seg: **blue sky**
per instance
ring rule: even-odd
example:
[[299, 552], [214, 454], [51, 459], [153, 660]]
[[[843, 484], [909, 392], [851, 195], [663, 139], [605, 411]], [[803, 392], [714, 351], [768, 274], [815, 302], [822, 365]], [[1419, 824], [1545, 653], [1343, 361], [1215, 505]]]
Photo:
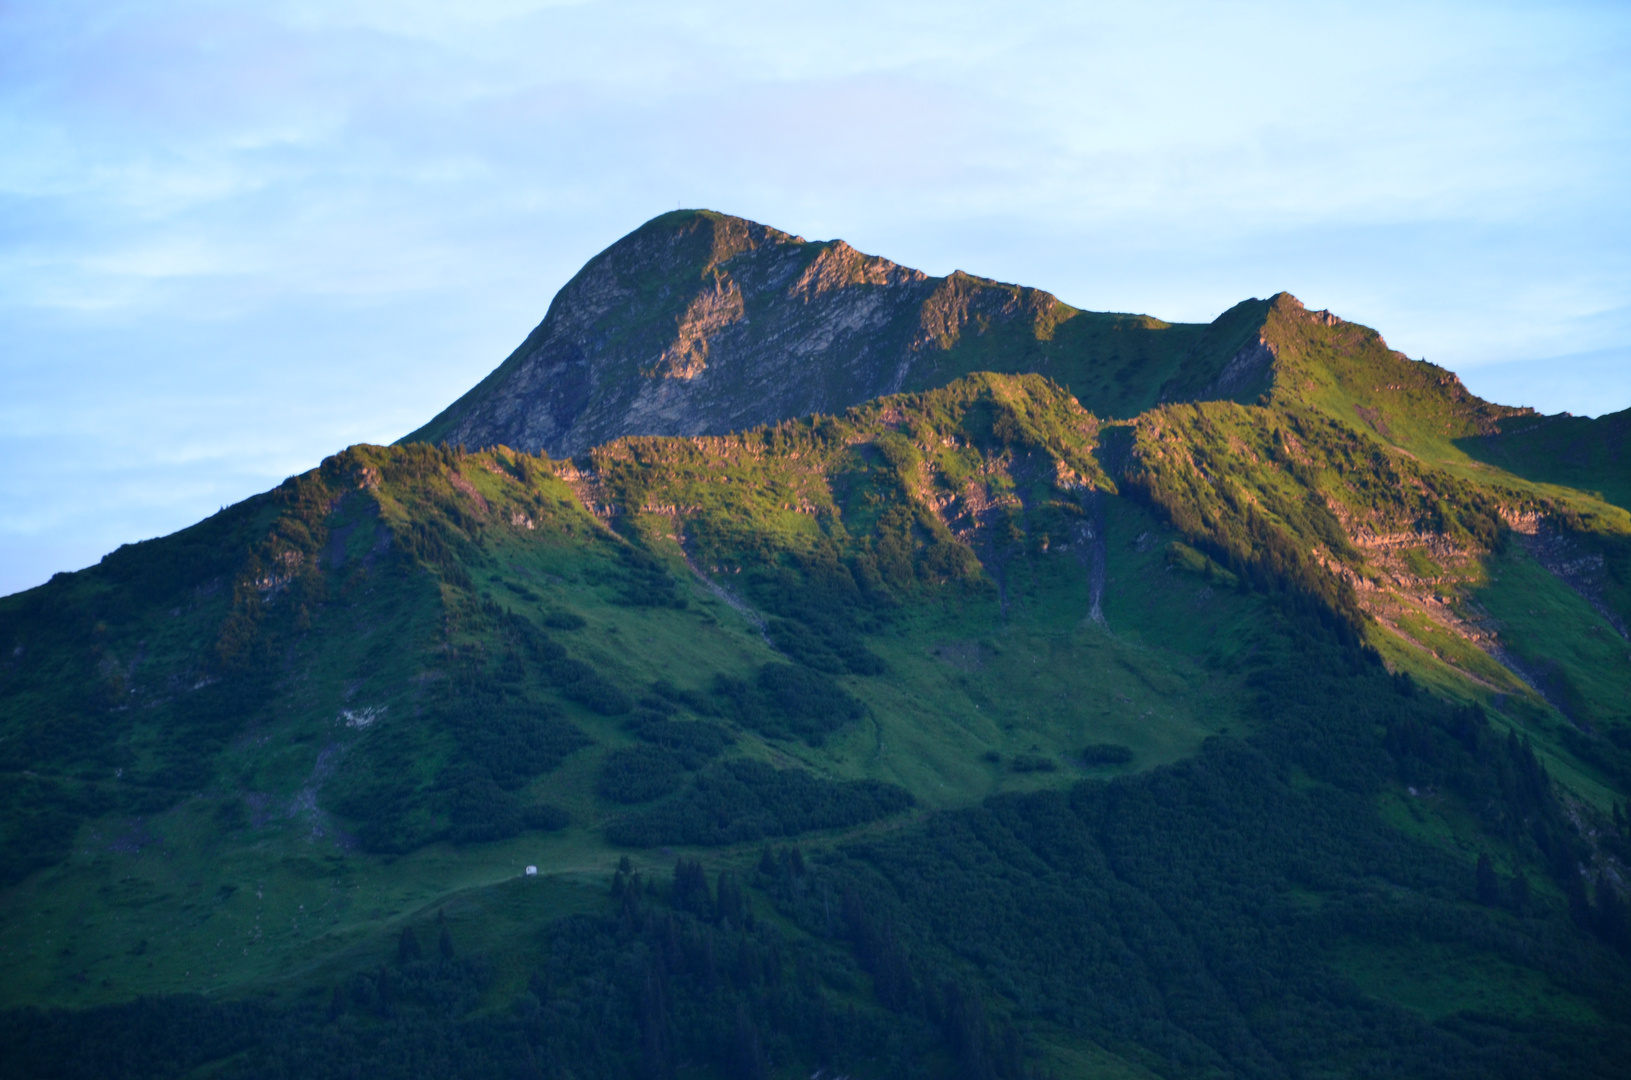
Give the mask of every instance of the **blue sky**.
[[1283, 290], [1381, 330], [1395, 348], [1456, 369], [1472, 389], [1501, 401], [1594, 415], [1631, 404], [1631, 4], [834, 3], [797, 5], [265, 0], [256, 3], [0, 0], [0, 594], [88, 564], [118, 544], [172, 531], [359, 441], [390, 441], [418, 425], [493, 368], [542, 316], [553, 293], [586, 259], [652, 215], [680, 206], [705, 206], [856, 246], [938, 274], [959, 269], [1047, 288], [1077, 306], [1203, 321], [1244, 297]]

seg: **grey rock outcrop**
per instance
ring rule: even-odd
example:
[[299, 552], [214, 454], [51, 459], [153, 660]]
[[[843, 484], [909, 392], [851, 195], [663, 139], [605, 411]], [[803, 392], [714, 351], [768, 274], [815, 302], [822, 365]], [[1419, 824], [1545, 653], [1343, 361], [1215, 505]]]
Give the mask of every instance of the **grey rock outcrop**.
[[501, 444], [563, 458], [620, 436], [718, 434], [818, 412], [833, 413], [877, 396], [938, 385], [973, 370], [1041, 371], [1080, 392], [1097, 378], [1136, 404], [1147, 404], [1198, 327], [1174, 326], [1147, 317], [1082, 313], [1044, 292], [957, 273], [940, 279], [858, 251], [842, 241], [810, 242], [763, 225], [707, 211], [678, 211], [653, 219], [594, 258], [557, 294], [543, 321], [494, 373], [405, 440], [481, 446]]

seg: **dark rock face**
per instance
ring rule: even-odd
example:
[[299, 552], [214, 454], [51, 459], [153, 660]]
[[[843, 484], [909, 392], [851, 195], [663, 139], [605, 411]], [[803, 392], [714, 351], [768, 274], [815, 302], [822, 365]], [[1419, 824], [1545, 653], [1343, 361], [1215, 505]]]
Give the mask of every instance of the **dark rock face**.
[[[810, 242], [753, 222], [705, 211], [679, 211], [656, 218], [595, 257], [555, 298], [544, 320], [497, 370], [406, 441], [444, 441], [473, 448], [499, 444], [566, 457], [620, 436], [717, 434], [817, 412], [836, 412], [878, 396], [941, 384], [970, 370], [1041, 371], [1067, 382], [1084, 350], [1052, 339], [1059, 324], [1083, 315], [1047, 293], [957, 273], [941, 279], [857, 251], [842, 241]], [[1182, 329], [1138, 316], [1092, 316], [1123, 321], [1132, 336]], [[1056, 352], [1061, 370], [1048, 368]]]

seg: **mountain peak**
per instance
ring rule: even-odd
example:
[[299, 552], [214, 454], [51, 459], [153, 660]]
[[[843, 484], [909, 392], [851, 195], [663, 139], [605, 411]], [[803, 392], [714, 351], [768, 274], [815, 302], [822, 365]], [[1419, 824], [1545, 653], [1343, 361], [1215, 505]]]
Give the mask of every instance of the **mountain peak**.
[[1344, 320], [1328, 310], [1311, 311], [1288, 292], [1272, 297], [1259, 337], [1274, 359], [1262, 391], [1271, 403], [1285, 407], [1318, 409], [1370, 430], [1391, 443], [1434, 458], [1460, 456], [1451, 445], [1456, 439], [1493, 434], [1504, 419], [1534, 414], [1532, 409], [1496, 405], [1469, 392], [1454, 372], [1393, 350], [1377, 330]]
[[1453, 373], [1391, 350], [1377, 331], [1307, 305], [1288, 291], [1240, 302], [1209, 324], [1171, 324], [1145, 316], [1081, 311], [1046, 292], [957, 271], [940, 278], [858, 250], [843, 240], [813, 241], [740, 217], [697, 209], [667, 212], [645, 223], [590, 260], [555, 297], [543, 321], [495, 371], [430, 422], [402, 440], [516, 448], [564, 458], [628, 435], [716, 435], [815, 413], [835, 413], [880, 396], [937, 387], [975, 371], [1042, 374], [1065, 386], [1092, 412], [1105, 418], [1130, 417], [1158, 403], [1220, 399], [1323, 410], [1419, 454], [1456, 456], [1453, 440], [1494, 432], [1502, 419], [1529, 413], [1490, 404], [1469, 393]]
[[832, 413], [878, 396], [940, 385], [975, 370], [1040, 373], [1056, 378], [1105, 415], [1128, 415], [1154, 402], [1157, 389], [1202, 328], [1176, 326], [1146, 317], [1080, 312], [1050, 294], [957, 271], [943, 279], [860, 251], [842, 240], [809, 241], [769, 226], [708, 210], [679, 210], [654, 218], [595, 256], [557, 295], [543, 321], [499, 368], [429, 423], [404, 439], [480, 446], [503, 445], [565, 457], [623, 435], [713, 435], [815, 412]]
[[1297, 312], [1311, 317], [1328, 325], [1335, 325], [1343, 321], [1328, 310], [1310, 311], [1300, 299], [1288, 291], [1281, 290], [1269, 298], [1270, 309], [1285, 312]]

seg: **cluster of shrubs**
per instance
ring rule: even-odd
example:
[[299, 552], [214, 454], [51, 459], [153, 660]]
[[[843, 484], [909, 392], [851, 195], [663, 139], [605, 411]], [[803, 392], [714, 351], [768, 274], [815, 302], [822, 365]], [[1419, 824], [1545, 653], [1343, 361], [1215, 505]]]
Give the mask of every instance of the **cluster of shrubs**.
[[[520, 678], [522, 654], [533, 664], [544, 682], [559, 689], [565, 697], [603, 715], [621, 715], [629, 712], [634, 706], [633, 699], [622, 689], [599, 673], [593, 666], [568, 655], [565, 649], [531, 620], [520, 614], [506, 611], [489, 601], [483, 607], [499, 624], [503, 640], [509, 645], [512, 659], [506, 658]], [[573, 620], [582, 625], [579, 616], [569, 616]]]
[[528, 698], [522, 685], [529, 659], [570, 697], [600, 706], [601, 711], [629, 710], [630, 699], [586, 664], [572, 659], [531, 622], [488, 602], [482, 609], [497, 620], [508, 648], [493, 664], [480, 649], [453, 655], [449, 679], [435, 686], [417, 722], [382, 723], [369, 728], [356, 745], [347, 775], [330, 796], [330, 806], [350, 820], [363, 847], [374, 852], [405, 852], [441, 838], [469, 844], [500, 839], [531, 829], [558, 829], [567, 825], [567, 813], [556, 806], [532, 804], [519, 792], [536, 777], [557, 767], [566, 757], [592, 741], [555, 707]]
[[778, 769], [759, 761], [739, 759], [718, 763], [700, 772], [692, 783], [676, 796], [610, 824], [605, 835], [613, 842], [631, 846], [682, 845], [723, 845], [794, 835], [812, 830], [852, 827], [895, 814], [916, 804], [905, 788], [872, 780], [834, 782], [800, 769]]
[[[1135, 758], [1131, 748], [1118, 744], [1101, 743], [1088, 745], [1081, 751], [1080, 762], [1087, 767], [1128, 764]], [[1010, 770], [1017, 773], [1055, 772], [1059, 764], [1054, 758], [1038, 753], [1026, 753], [1014, 756], [1009, 763]], [[997, 750], [987, 750], [981, 756], [982, 760], [999, 765], [1003, 759]]]
[[1124, 765], [1132, 762], [1134, 758], [1133, 750], [1125, 745], [1110, 743], [1098, 743], [1085, 746], [1081, 752], [1081, 759], [1086, 766], [1096, 766]]
[[663, 681], [642, 698], [623, 726], [646, 745], [612, 751], [602, 762], [595, 786], [598, 794], [609, 801], [627, 805], [651, 801], [680, 789], [688, 774], [719, 755], [735, 739], [725, 726], [709, 720], [678, 719], [679, 699], [688, 699], [693, 707], [717, 711], [704, 696], [682, 692]]
[[762, 666], [752, 682], [716, 674], [711, 688], [719, 710], [728, 717], [771, 738], [800, 739], [814, 746], [822, 744], [829, 735], [865, 715], [865, 707], [826, 674], [808, 667], [774, 663]]
[[637, 709], [635, 722], [629, 725], [630, 732], [641, 740], [672, 753], [686, 769], [695, 769], [706, 761], [715, 757], [735, 740], [724, 725], [704, 720], [683, 720], [660, 715], [654, 716]]
[[663, 561], [649, 552], [632, 544], [618, 544], [615, 550], [616, 565], [589, 572], [586, 576], [592, 584], [612, 586], [612, 601], [623, 606], [683, 609], [689, 604], [679, 590], [677, 582]]
[[[886, 669], [884, 662], [861, 643], [864, 631], [875, 628], [894, 603], [875, 566], [875, 560], [863, 555], [854, 569], [840, 560], [837, 550], [829, 544], [810, 552], [787, 556], [792, 565], [771, 565], [754, 570], [747, 583], [754, 600], [773, 615], [766, 626], [769, 637], [791, 660], [826, 674], [881, 675]], [[874, 583], [869, 590], [856, 584], [856, 570]]]
[[668, 749], [657, 746], [638, 746], [611, 751], [602, 762], [596, 783], [596, 794], [609, 801], [621, 804], [635, 804], [651, 801], [678, 790], [685, 780], [687, 770], [678, 755]]
[[861, 714], [861, 705], [821, 673], [782, 664], [766, 665], [752, 683], [718, 677], [711, 695], [680, 690], [665, 682], [657, 683], [625, 722], [625, 728], [645, 744], [609, 752], [596, 778], [597, 793], [607, 801], [627, 805], [654, 803], [609, 825], [606, 836], [615, 843], [639, 846], [666, 844], [728, 844], [819, 829], [848, 827], [893, 814], [914, 804], [905, 789], [873, 781], [833, 782], [800, 769], [779, 769], [751, 759], [713, 762], [734, 740], [728, 728], [712, 719], [680, 719], [681, 703], [693, 712], [739, 719], [743, 724], [780, 737], [800, 735], [814, 742], [839, 724]]

